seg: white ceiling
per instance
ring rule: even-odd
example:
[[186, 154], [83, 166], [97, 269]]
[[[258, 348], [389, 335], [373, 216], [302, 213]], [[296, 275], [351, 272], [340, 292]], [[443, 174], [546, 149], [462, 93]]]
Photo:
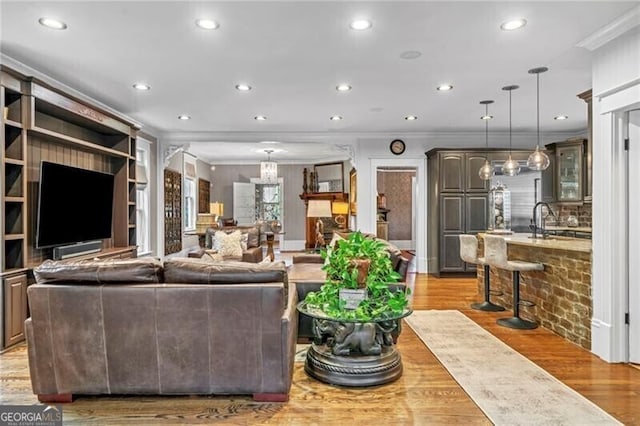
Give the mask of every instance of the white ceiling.
[[[90, 96], [131, 117], [165, 136], [179, 135], [181, 140], [192, 140], [210, 158], [264, 158], [264, 154], [253, 154], [266, 134], [306, 133], [312, 135], [363, 133], [483, 131], [482, 99], [493, 99], [491, 129], [508, 129], [508, 95], [500, 88], [511, 83], [522, 86], [513, 93], [513, 131], [535, 131], [535, 76], [526, 73], [531, 67], [546, 66], [551, 70], [541, 75], [541, 129], [546, 132], [579, 131], [586, 127], [586, 104], [575, 96], [591, 87], [591, 53], [575, 44], [637, 5], [637, 1], [502, 2], [352, 1], [270, 1], [244, 2], [110, 1], [39, 2], [6, 0], [1, 3], [0, 48], [2, 53]], [[529, 23], [521, 30], [506, 32], [498, 28], [504, 20], [523, 16]], [[50, 30], [38, 24], [39, 17], [55, 17], [69, 24], [65, 31]], [[358, 32], [348, 29], [349, 21], [362, 16], [373, 21], [373, 29]], [[193, 24], [199, 17], [209, 17], [221, 23], [219, 29], [206, 32]], [[146, 81], [153, 89], [145, 93], [132, 89], [133, 82]], [[435, 87], [444, 81], [454, 84], [453, 92], [436, 92]], [[334, 89], [342, 81], [353, 85], [353, 91], [341, 94]], [[402, 52], [417, 51], [423, 53], [418, 59], [401, 59]], [[242, 94], [233, 87], [243, 81], [254, 89]], [[297, 150], [307, 154], [318, 146], [300, 146]], [[552, 120], [558, 114], [568, 114], [569, 121]], [[345, 117], [337, 123], [328, 119], [334, 113]], [[179, 113], [191, 115], [189, 122], [176, 119]], [[403, 120], [408, 113], [420, 117], [415, 122]], [[262, 123], [253, 119], [257, 114], [269, 117]]]

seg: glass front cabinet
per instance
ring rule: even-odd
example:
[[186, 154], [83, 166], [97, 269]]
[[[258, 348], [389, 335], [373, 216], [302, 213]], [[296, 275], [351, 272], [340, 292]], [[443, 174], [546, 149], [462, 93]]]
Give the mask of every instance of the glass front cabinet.
[[546, 146], [548, 152], [552, 158], [551, 167], [546, 171], [542, 173], [543, 185], [543, 192], [542, 197], [543, 201], [556, 202], [566, 202], [570, 203], [583, 202], [585, 194], [586, 162], [585, 160], [586, 150], [586, 140], [581, 138], [567, 141], [550, 144]]

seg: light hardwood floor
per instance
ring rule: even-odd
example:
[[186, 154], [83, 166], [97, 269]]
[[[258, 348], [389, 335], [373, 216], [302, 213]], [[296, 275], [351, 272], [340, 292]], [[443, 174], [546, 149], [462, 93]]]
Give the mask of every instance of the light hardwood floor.
[[[189, 397], [79, 397], [72, 403], [63, 406], [65, 424], [105, 424], [109, 425], [211, 423], [246, 425], [265, 424], [291, 425], [360, 424], [366, 425], [388, 423], [396, 425], [492, 424], [411, 330], [404, 326], [398, 345], [403, 358], [404, 374], [398, 381], [384, 386], [365, 388], [340, 388], [321, 383], [304, 374], [303, 363], [297, 363], [289, 403], [256, 403], [248, 397], [193, 396]], [[640, 371], [625, 364], [608, 364], [581, 348], [542, 328], [525, 331], [505, 329], [496, 325], [495, 320], [506, 313], [487, 313], [470, 310], [469, 304], [479, 299], [473, 278], [436, 278], [432, 276], [409, 274], [409, 283], [414, 288], [413, 309], [458, 309], [484, 328], [627, 425], [640, 425]], [[34, 404], [38, 401], [31, 392], [25, 347], [21, 346], [0, 356], [0, 404]]]

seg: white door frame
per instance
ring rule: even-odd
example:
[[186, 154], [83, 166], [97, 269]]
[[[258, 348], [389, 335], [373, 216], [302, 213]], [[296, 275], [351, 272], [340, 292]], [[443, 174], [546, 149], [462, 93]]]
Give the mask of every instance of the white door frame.
[[640, 227], [638, 220], [638, 212], [640, 212], [640, 170], [638, 166], [640, 162], [640, 109], [628, 111], [627, 115], [629, 147], [628, 154], [628, 179], [627, 186], [628, 206], [627, 225], [629, 230], [627, 243], [628, 247], [627, 255], [628, 259], [627, 287], [628, 297], [627, 312], [629, 312], [628, 337], [628, 362], [640, 363], [640, 284], [636, 267], [630, 266], [640, 264]]
[[[403, 167], [416, 169], [416, 202], [415, 206], [416, 220], [416, 242], [415, 246], [416, 254], [415, 261], [417, 273], [427, 273], [427, 228], [426, 223], [427, 219], [426, 214], [427, 210], [426, 189], [427, 175], [426, 158], [422, 159], [414, 158], [395, 159], [389, 158], [379, 158], [377, 159], [370, 159], [369, 178], [370, 186], [369, 191], [373, 192], [374, 187], [373, 183], [377, 182], [377, 172], [378, 168], [389, 167]], [[377, 216], [377, 200], [375, 196], [370, 196], [369, 215], [368, 219], [369, 223], [375, 225]]]

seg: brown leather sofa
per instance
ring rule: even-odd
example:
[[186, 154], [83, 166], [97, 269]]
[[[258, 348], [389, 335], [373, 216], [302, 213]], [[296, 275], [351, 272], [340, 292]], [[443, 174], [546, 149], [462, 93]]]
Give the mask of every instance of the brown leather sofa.
[[163, 262], [149, 258], [123, 260], [60, 262], [47, 261], [34, 270], [38, 282], [27, 289], [31, 316], [25, 323], [32, 388], [41, 402], [70, 402], [73, 395], [122, 394], [178, 395], [187, 394], [251, 394], [256, 401], [286, 401], [291, 387], [297, 330], [296, 293], [294, 285], [290, 292], [285, 265], [280, 263], [254, 265], [240, 262], [209, 263], [196, 259], [170, 259]]

